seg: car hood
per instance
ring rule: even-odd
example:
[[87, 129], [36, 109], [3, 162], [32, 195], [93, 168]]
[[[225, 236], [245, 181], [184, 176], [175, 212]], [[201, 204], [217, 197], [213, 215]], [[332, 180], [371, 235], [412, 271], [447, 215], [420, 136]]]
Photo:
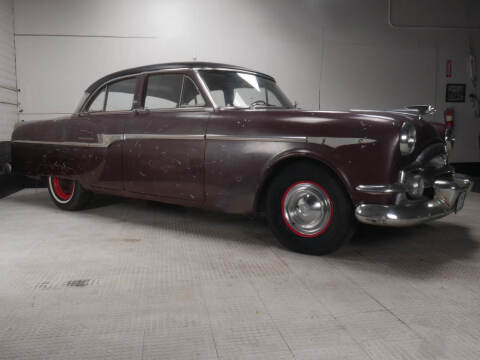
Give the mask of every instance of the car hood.
[[438, 133], [432, 125], [414, 115], [402, 113], [385, 111], [362, 110], [348, 111], [326, 111], [291, 109], [266, 109], [256, 110], [246, 112], [252, 112], [252, 119], [258, 119], [262, 118], [277, 122], [277, 129], [281, 130], [285, 128], [293, 135], [301, 135], [316, 134], [325, 136], [344, 134], [350, 136], [383, 137], [390, 134], [398, 136], [400, 129], [404, 122], [408, 121], [413, 123], [417, 129], [417, 137], [438, 138]]
[[406, 122], [411, 122], [416, 126], [417, 142], [414, 152], [410, 155], [402, 157], [402, 161], [412, 161], [426, 147], [435, 142], [440, 142], [444, 140], [432, 125], [414, 115], [402, 113], [385, 111], [324, 111], [293, 109], [256, 109], [254, 110], [229, 110], [225, 118], [231, 118], [236, 125], [230, 130], [238, 135], [253, 136], [264, 134], [279, 136], [292, 136], [307, 137], [307, 141], [325, 143], [330, 138], [337, 143], [374, 143], [379, 151], [391, 152], [398, 148], [398, 144], [401, 127]]

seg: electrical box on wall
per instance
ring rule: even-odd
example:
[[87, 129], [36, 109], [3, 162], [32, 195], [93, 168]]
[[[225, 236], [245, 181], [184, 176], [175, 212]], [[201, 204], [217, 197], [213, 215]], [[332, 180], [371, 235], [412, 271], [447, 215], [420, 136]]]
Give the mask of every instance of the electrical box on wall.
[[466, 88], [466, 84], [452, 84], [448, 83], [446, 87], [446, 102], [449, 103], [449, 102], [464, 103], [465, 101]]

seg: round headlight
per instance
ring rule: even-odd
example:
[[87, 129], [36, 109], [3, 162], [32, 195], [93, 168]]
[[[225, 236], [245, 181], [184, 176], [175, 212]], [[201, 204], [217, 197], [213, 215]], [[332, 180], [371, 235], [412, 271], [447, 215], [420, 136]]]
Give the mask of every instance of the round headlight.
[[402, 155], [408, 155], [412, 153], [415, 147], [416, 141], [416, 130], [413, 124], [409, 122], [405, 122], [402, 126], [400, 132], [400, 151]]

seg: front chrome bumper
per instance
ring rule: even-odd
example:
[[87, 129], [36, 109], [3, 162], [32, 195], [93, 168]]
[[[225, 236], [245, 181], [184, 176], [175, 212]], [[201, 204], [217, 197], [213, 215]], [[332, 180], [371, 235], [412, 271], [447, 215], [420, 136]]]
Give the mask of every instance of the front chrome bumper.
[[435, 180], [432, 185], [434, 192], [434, 198], [394, 205], [362, 204], [356, 207], [355, 214], [357, 220], [363, 223], [382, 226], [394, 226], [399, 227], [415, 225], [446, 216], [453, 212], [457, 212], [461, 210], [467, 193], [471, 190], [473, 184], [472, 180], [465, 176], [460, 174], [452, 174], [447, 176], [441, 177]]

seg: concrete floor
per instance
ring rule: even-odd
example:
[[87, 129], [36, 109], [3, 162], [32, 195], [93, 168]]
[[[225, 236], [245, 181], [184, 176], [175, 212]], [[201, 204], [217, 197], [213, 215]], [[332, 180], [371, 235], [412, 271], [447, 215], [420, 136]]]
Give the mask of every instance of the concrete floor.
[[480, 194], [472, 193], [462, 213], [430, 224], [407, 229], [362, 228], [360, 234], [343, 250], [330, 257], [315, 257], [296, 254], [279, 247], [263, 221], [230, 216], [142, 201], [122, 200], [100, 203], [86, 211], [74, 213], [62, 212], [52, 204], [45, 190], [25, 190], [0, 200], [0, 359], [329, 359], [480, 359]]

